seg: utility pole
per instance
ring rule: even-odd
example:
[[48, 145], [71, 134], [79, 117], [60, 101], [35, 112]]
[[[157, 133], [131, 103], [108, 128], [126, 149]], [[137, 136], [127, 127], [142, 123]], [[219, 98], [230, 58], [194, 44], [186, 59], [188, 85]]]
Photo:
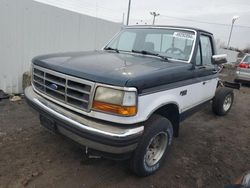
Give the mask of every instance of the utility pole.
[[128, 8], [127, 21], [126, 25], [130, 24], [129, 23], [130, 12], [131, 0], [129, 0]]
[[152, 25], [156, 24], [155, 23], [155, 17], [159, 16], [161, 14], [154, 12], [150, 12], [151, 15], [153, 15], [153, 21]]
[[239, 16], [234, 16], [232, 19], [232, 23], [230, 32], [227, 46], [227, 50], [229, 48], [231, 37], [233, 29], [234, 24], [237, 19], [239, 19]]

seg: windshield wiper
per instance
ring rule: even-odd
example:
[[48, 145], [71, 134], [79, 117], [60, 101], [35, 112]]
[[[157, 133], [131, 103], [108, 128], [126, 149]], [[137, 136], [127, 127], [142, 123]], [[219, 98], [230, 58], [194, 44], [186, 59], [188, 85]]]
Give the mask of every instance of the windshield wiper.
[[136, 50], [132, 50], [133, 53], [141, 53], [142, 54], [156, 56], [162, 58], [164, 60], [169, 61], [168, 58], [168, 57], [161, 55], [157, 53], [149, 52], [151, 51], [141, 50], [142, 51]]
[[119, 50], [114, 48], [109, 47], [105, 47], [104, 50], [112, 50], [118, 53], [119, 53]]

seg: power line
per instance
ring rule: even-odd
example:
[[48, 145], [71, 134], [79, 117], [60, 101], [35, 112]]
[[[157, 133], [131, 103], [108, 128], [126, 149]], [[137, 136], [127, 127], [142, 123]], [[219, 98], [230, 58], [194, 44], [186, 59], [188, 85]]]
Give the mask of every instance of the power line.
[[[192, 22], [201, 23], [205, 24], [218, 25], [222, 26], [231, 27], [231, 26], [230, 24], [226, 24], [213, 22], [202, 21], [191, 19], [178, 17], [163, 15], [160, 16], [164, 17], [174, 19], [182, 20]], [[233, 26], [235, 27], [244, 28], [249, 28], [250, 30], [250, 26], [238, 25]]]

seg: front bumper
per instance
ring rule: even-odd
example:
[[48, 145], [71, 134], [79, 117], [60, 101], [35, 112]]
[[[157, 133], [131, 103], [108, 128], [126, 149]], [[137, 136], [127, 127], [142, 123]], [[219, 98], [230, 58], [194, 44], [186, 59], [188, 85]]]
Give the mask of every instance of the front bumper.
[[[25, 89], [25, 96], [29, 105], [31, 106], [41, 114], [41, 122], [43, 126], [48, 119], [53, 125], [53, 130], [56, 132], [68, 137], [84, 146], [88, 147], [95, 150], [107, 153], [116, 154], [120, 154], [131, 153], [137, 146], [138, 141], [144, 130], [144, 126], [135, 124], [136, 125], [124, 125], [110, 122], [102, 121], [97, 120], [93, 118], [84, 117], [84, 116], [73, 112], [50, 101], [42, 97], [33, 90], [31, 86]], [[44, 116], [46, 120], [45, 119], [43, 123]]]

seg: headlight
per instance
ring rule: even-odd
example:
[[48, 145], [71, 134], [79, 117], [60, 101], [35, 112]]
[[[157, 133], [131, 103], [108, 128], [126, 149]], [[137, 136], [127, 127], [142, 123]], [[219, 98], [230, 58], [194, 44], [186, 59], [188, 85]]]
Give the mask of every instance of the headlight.
[[127, 91], [119, 90], [111, 88], [103, 87], [97, 87], [93, 103], [92, 108], [98, 110], [115, 114], [125, 116], [133, 116], [135, 115], [137, 111], [136, 101], [137, 94], [136, 96], [136, 91]]

